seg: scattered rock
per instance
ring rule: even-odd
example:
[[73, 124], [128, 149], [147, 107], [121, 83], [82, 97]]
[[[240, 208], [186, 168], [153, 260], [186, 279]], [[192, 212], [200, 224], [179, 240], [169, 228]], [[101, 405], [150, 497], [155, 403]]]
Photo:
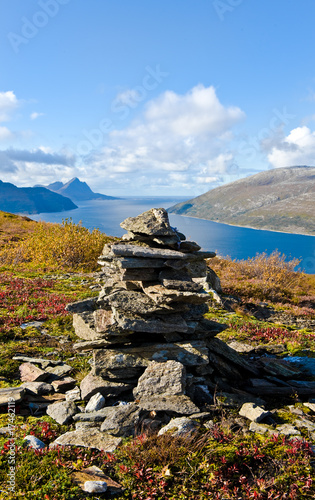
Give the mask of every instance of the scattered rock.
[[62, 425], [70, 423], [72, 421], [72, 417], [79, 411], [75, 403], [71, 401], [63, 401], [61, 402], [57, 402], [52, 404], [48, 406], [46, 411], [48, 415], [52, 417], [55, 421]]
[[162, 427], [158, 433], [159, 436], [164, 435], [162, 434], [169, 433], [173, 435], [171, 436], [178, 437], [183, 437], [191, 434], [195, 432], [201, 425], [190, 418], [184, 417], [180, 417], [178, 418], [173, 418], [167, 425]]
[[23, 445], [30, 447], [37, 450], [45, 448], [46, 446], [42, 441], [33, 435], [26, 435], [23, 441]]
[[12, 387], [0, 389], [0, 406], [4, 405], [8, 405], [8, 402], [14, 400], [15, 403], [19, 403], [24, 398], [25, 394], [26, 391], [24, 387], [20, 386], [21, 387]]
[[71, 389], [76, 384], [76, 380], [74, 378], [70, 377], [64, 377], [64, 378], [56, 380], [53, 380], [51, 384], [56, 392], [64, 393], [65, 392]]
[[109, 432], [114, 435], [124, 437], [131, 436], [135, 434], [135, 429], [137, 424], [138, 424], [140, 412], [140, 407], [134, 403], [129, 403], [131, 404], [120, 406], [115, 406], [111, 408], [106, 418], [101, 426], [101, 432]]
[[81, 392], [79, 388], [80, 387], [75, 387], [74, 389], [68, 390], [65, 394], [66, 401], [73, 401], [73, 402], [82, 400], [81, 399]]
[[270, 415], [270, 411], [266, 411], [262, 408], [253, 403], [244, 403], [239, 412], [239, 415], [249, 419], [250, 420], [257, 423], [260, 422], [266, 417]]
[[26, 362], [19, 366], [20, 376], [21, 380], [24, 382], [33, 382], [37, 381], [37, 382], [46, 380], [49, 376], [50, 374], [31, 363], [30, 362]]
[[86, 481], [84, 484], [83, 489], [85, 492], [92, 493], [102, 493], [107, 491], [107, 483], [104, 481]]
[[40, 395], [47, 394], [54, 392], [54, 387], [50, 384], [43, 382], [25, 382], [20, 386], [26, 389], [26, 391], [32, 394]]
[[108, 453], [112, 453], [121, 443], [122, 439], [100, 431], [96, 428], [89, 429], [85, 429], [73, 431], [70, 431], [58, 437], [54, 442], [50, 444], [50, 448], [56, 447], [57, 445], [62, 446], [80, 446], [90, 448], [94, 448]]
[[97, 411], [101, 409], [105, 406], [105, 400], [104, 395], [103, 397], [101, 393], [95, 393], [90, 399], [85, 409], [86, 412], [90, 412]]

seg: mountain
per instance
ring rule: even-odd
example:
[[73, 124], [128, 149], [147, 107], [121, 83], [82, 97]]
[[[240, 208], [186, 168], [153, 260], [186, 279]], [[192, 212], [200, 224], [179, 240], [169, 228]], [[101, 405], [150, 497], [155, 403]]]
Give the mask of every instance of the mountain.
[[61, 182], [55, 182], [45, 187], [50, 190], [59, 194], [66, 196], [75, 201], [95, 200], [99, 199], [102, 200], [119, 199], [117, 198], [93, 192], [86, 182], [81, 182], [78, 178], [74, 178], [65, 184]]
[[213, 189], [200, 196], [175, 205], [168, 209], [169, 212], [187, 216], [208, 219], [213, 221], [235, 225], [275, 231], [315, 235], [315, 167], [301, 166], [272, 169]]
[[49, 190], [43, 187], [32, 187], [20, 188], [10, 183], [0, 181], [0, 210], [7, 212], [18, 213], [31, 213], [54, 212], [58, 212], [75, 209], [77, 207], [70, 199]]

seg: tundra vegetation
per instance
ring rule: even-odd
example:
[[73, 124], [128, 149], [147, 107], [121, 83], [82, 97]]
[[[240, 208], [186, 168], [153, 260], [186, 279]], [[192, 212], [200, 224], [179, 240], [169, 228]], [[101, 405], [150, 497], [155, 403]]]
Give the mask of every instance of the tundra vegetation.
[[[50, 449], [49, 444], [72, 427], [59, 425], [49, 416], [21, 415], [17, 404], [14, 433], [16, 452], [16, 491], [12, 494], [1, 487], [0, 498], [63, 500], [87, 498], [87, 494], [71, 481], [70, 474], [92, 465], [100, 467], [105, 474], [121, 484], [123, 491], [116, 497], [141, 500], [166, 499], [290, 499], [315, 498], [315, 458], [312, 432], [302, 429], [302, 438], [295, 439], [278, 434], [268, 435], [246, 432], [237, 423], [238, 411], [217, 401], [213, 410], [213, 425], [189, 437], [181, 438], [140, 431], [135, 438], [129, 438], [113, 453], [77, 447], [62, 447]], [[52, 353], [52, 359], [61, 359], [74, 368], [74, 376], [79, 383], [91, 368], [85, 357], [76, 356], [72, 348], [74, 337], [71, 315], [65, 310], [65, 304], [99, 293], [93, 289], [97, 275], [97, 259], [104, 244], [112, 239], [97, 230], [91, 232], [67, 219], [62, 225], [34, 222], [11, 214], [1, 213], [0, 222], [1, 249], [0, 254], [0, 334], [1, 346], [0, 367], [2, 388], [20, 385], [18, 370], [19, 362], [11, 359], [16, 354], [44, 357]], [[213, 301], [207, 316], [229, 326], [218, 336], [226, 342], [234, 340], [269, 348], [281, 345], [279, 356], [294, 354], [315, 357], [314, 309], [315, 299], [315, 276], [296, 271], [297, 260], [288, 261], [277, 250], [270, 256], [261, 254], [252, 259], [238, 262], [228, 258], [211, 258], [211, 266], [221, 278], [223, 306]], [[310, 409], [304, 406], [297, 395], [286, 400], [268, 400], [268, 407], [277, 423], [290, 423], [294, 416], [292, 409], [315, 420]], [[0, 434], [0, 485], [6, 485], [8, 471], [9, 442], [6, 434]], [[23, 446], [23, 437], [31, 433], [48, 445], [43, 450], [35, 450]], [[272, 321], [258, 318], [254, 313], [262, 306], [275, 312]], [[0, 418], [0, 428], [8, 424], [8, 412], [4, 406]], [[44, 322], [42, 330], [24, 324], [35, 320]], [[106, 498], [106, 494], [89, 494], [89, 498]]]

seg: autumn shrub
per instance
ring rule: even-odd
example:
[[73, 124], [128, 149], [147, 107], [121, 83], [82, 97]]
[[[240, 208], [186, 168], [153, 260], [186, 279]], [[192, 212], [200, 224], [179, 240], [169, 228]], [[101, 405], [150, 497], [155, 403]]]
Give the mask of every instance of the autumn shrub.
[[233, 260], [229, 257], [222, 259], [217, 257], [209, 262], [210, 267], [219, 275], [225, 293], [261, 300], [276, 300], [281, 301], [292, 298], [301, 281], [303, 273], [295, 270], [300, 261], [296, 258], [289, 260], [277, 250], [268, 255], [264, 252], [246, 260]]
[[97, 260], [105, 243], [113, 239], [102, 233], [97, 229], [90, 231], [80, 224], [76, 224], [70, 219], [65, 219], [62, 224], [58, 224], [39, 222], [36, 226], [33, 233], [27, 236], [23, 241], [19, 242], [14, 246], [4, 246], [0, 252], [0, 262], [4, 265], [23, 265], [29, 267], [41, 267], [46, 269], [67, 270], [95, 270], [97, 266]]

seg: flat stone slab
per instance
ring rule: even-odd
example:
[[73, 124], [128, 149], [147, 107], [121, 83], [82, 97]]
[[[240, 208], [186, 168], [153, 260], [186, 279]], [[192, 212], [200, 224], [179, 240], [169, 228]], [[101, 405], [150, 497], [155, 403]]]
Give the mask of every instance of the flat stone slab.
[[33, 382], [37, 381], [37, 382], [46, 380], [50, 375], [49, 373], [45, 371], [33, 364], [28, 362], [25, 362], [20, 365], [19, 369], [20, 373], [20, 377], [23, 382]]
[[56, 366], [62, 363], [61, 361], [55, 361], [50, 359], [40, 358], [31, 357], [27, 356], [18, 355], [11, 358], [14, 360], [25, 362], [28, 362], [34, 364], [40, 364], [41, 366], [44, 365], [45, 367], [49, 365], [54, 366]]
[[111, 250], [113, 256], [126, 257], [154, 258], [161, 259], [189, 259], [190, 256], [194, 258], [194, 254], [184, 253], [179, 251], [168, 249], [158, 249], [128, 244], [119, 244], [115, 245], [112, 245]]
[[19, 403], [24, 398], [26, 391], [25, 387], [19, 386], [21, 387], [14, 387], [4, 388], [0, 389], [0, 405], [6, 405], [13, 400], [17, 403]]
[[80, 386], [81, 394], [82, 399], [88, 400], [95, 394], [99, 392], [105, 397], [116, 396], [127, 390], [132, 389], [133, 385], [128, 383], [111, 381], [105, 380], [98, 376], [97, 376], [90, 372], [81, 382]]
[[174, 413], [181, 415], [191, 415], [200, 412], [199, 408], [193, 403], [189, 397], [185, 395], [167, 396], [159, 395], [161, 396], [150, 396], [141, 398], [138, 404], [143, 409], [149, 411], [164, 411]]
[[85, 429], [73, 431], [70, 431], [58, 437], [54, 442], [50, 444], [50, 448], [56, 447], [57, 445], [62, 446], [79, 446], [89, 448], [93, 448], [104, 451], [108, 453], [112, 453], [121, 443], [122, 439], [103, 432], [95, 428], [91, 428], [89, 429]]
[[75, 471], [71, 473], [70, 477], [71, 477], [72, 482], [83, 489], [85, 482], [90, 481], [103, 481], [107, 484], [107, 489], [111, 494], [120, 493], [122, 490], [122, 486], [118, 483], [103, 473], [101, 469], [96, 466], [93, 466], [86, 468], [79, 471]]
[[21, 385], [21, 387], [25, 388], [27, 392], [38, 395], [47, 394], [54, 392], [54, 387], [50, 384], [48, 384], [44, 382], [25, 382]]
[[138, 315], [134, 315], [120, 312], [115, 310], [115, 317], [117, 324], [123, 330], [138, 332], [157, 333], [171, 333], [173, 332], [186, 333], [190, 331], [184, 319], [178, 314], [174, 314], [162, 315], [158, 317], [156, 316], [147, 319]]
[[[100, 349], [93, 351], [95, 375], [104, 376], [110, 371], [118, 377], [123, 376], [132, 376], [137, 374], [139, 368], [146, 368], [150, 361], [162, 361], [173, 360], [178, 361], [185, 366], [202, 366], [208, 364], [208, 349], [204, 341], [193, 341], [187, 342], [152, 344], [143, 344], [137, 347], [124, 347], [113, 349]], [[133, 374], [134, 367], [136, 369]]]
[[111, 414], [112, 407], [105, 407], [100, 410], [91, 412], [85, 412], [77, 413], [73, 418], [74, 422], [103, 422], [108, 415]]

